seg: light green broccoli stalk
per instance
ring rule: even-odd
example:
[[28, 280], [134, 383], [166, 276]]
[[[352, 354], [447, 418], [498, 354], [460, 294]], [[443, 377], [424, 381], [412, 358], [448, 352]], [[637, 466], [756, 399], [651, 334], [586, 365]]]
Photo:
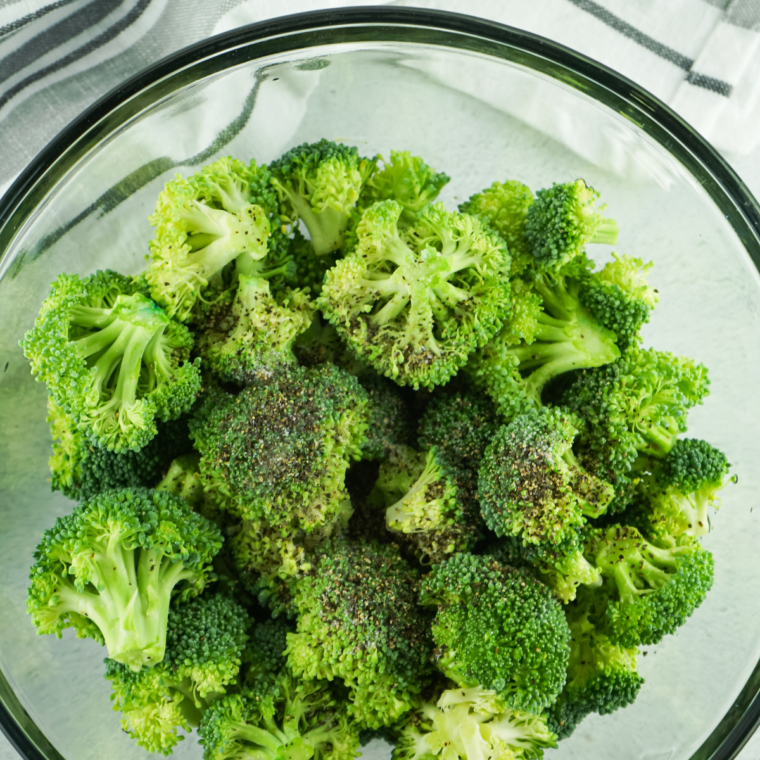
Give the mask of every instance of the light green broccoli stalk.
[[196, 598], [169, 611], [166, 652], [163, 661], [152, 667], [135, 673], [119, 662], [107, 659], [105, 676], [112, 684], [113, 709], [122, 713], [121, 727], [146, 751], [168, 755], [184, 736], [177, 734], [180, 729], [187, 731], [199, 725], [202, 711], [224, 694], [229, 686], [236, 683], [241, 664], [241, 657], [247, 638], [248, 616], [244, 609], [227, 597], [217, 594]]
[[267, 678], [257, 680], [239, 694], [230, 695], [213, 704], [204, 714], [199, 732], [204, 750], [204, 760], [345, 760], [352, 760], [359, 755], [359, 728], [348, 716], [345, 702], [335, 695], [330, 683], [297, 679], [285, 668], [274, 681]]
[[553, 703], [563, 688], [568, 658], [569, 629], [561, 607], [548, 589], [525, 570], [503, 566], [491, 557], [460, 553], [433, 568], [423, 579], [420, 592], [420, 604], [438, 607], [432, 629], [438, 668], [462, 688], [477, 686], [497, 692], [508, 707], [540, 713]]
[[103, 271], [82, 279], [75, 275], [59, 275], [43, 304], [34, 326], [20, 343], [39, 381], [45, 382], [57, 405], [75, 420], [82, 433], [96, 445], [115, 451], [142, 448], [157, 434], [157, 420], [172, 420], [189, 410], [201, 388], [199, 364], [188, 361], [193, 342], [192, 334], [183, 326], [173, 321], [152, 301], [134, 290], [128, 278], [111, 271]]
[[151, 262], [145, 274], [153, 298], [167, 309], [168, 313], [183, 321], [187, 320], [202, 292], [227, 265], [241, 258], [245, 262], [266, 257], [275, 197], [268, 185], [270, 176], [266, 167], [259, 167], [253, 162], [248, 166], [233, 158], [222, 158], [188, 178], [178, 176], [168, 183], [159, 196], [155, 212], [148, 219], [156, 230], [155, 238], [150, 242]]
[[135, 671], [161, 662], [165, 651], [169, 606], [171, 599], [186, 600], [201, 593], [209, 581], [211, 560], [221, 547], [222, 537], [214, 525], [192, 511], [185, 501], [168, 493], [142, 489], [104, 492], [78, 505], [70, 515], [58, 518], [53, 527], [45, 531], [35, 552], [35, 562], [31, 569], [27, 608], [40, 634], [61, 634], [66, 628], [73, 627], [78, 637], [90, 637], [107, 647], [109, 657]]
[[273, 185], [279, 194], [282, 213], [292, 224], [301, 219], [309, 232], [314, 254], [320, 256], [330, 253], [340, 247], [354, 207], [364, 184], [376, 169], [376, 159], [359, 158], [357, 148], [324, 140], [311, 144], [305, 143], [291, 149], [280, 158], [270, 164]]
[[204, 492], [200, 480], [199, 466], [200, 456], [196, 453], [181, 456], [172, 461], [167, 472], [155, 487], [159, 491], [165, 491], [181, 497], [193, 507], [200, 505], [204, 497]]
[[585, 246], [592, 243], [615, 245], [618, 234], [617, 221], [601, 216], [605, 206], [595, 207], [594, 204], [600, 194], [580, 179], [573, 182], [561, 184], [554, 183], [552, 187], [538, 191], [534, 202], [528, 209], [525, 224], [525, 238], [539, 266], [548, 269], [560, 267], [582, 253]]
[[416, 704], [427, 680], [432, 647], [429, 636], [429, 617], [415, 604], [420, 576], [400, 557], [397, 547], [370, 542], [358, 544], [343, 540], [329, 543], [319, 548], [315, 561], [309, 573], [294, 586], [293, 599], [299, 614], [296, 633], [288, 635], [288, 664], [298, 678], [341, 679], [349, 691], [349, 715], [363, 727], [376, 728], [393, 723]]
[[444, 690], [436, 704], [426, 704], [407, 719], [392, 755], [393, 760], [491, 760], [496, 757], [505, 760], [542, 760], [544, 749], [556, 747], [556, 737], [548, 727], [544, 716], [510, 708], [494, 692], [477, 687]]
[[448, 212], [441, 204], [431, 204], [421, 211], [413, 228], [403, 232], [397, 227], [403, 206], [394, 201], [381, 201], [366, 209], [357, 228], [358, 243], [354, 251], [341, 260], [326, 274], [318, 306], [354, 351], [380, 373], [403, 385], [431, 387], [447, 382], [465, 362], [472, 351], [485, 344], [500, 327], [509, 309], [509, 256], [505, 243], [476, 217]]
[[658, 643], [664, 636], [675, 632], [703, 601], [713, 582], [714, 566], [712, 555], [693, 539], [682, 537], [678, 540], [660, 537], [647, 540], [634, 528], [617, 525], [600, 532], [587, 546], [587, 554], [593, 556], [596, 566], [600, 568], [610, 593], [610, 601], [607, 611], [610, 640], [626, 648]]
[[528, 211], [533, 203], [533, 194], [527, 186], [514, 180], [503, 182], [495, 182], [488, 188], [472, 196], [458, 208], [461, 212], [475, 215], [487, 219], [491, 226], [506, 242], [511, 255], [511, 265], [510, 276], [514, 278], [535, 266], [536, 261], [525, 237], [525, 227]]

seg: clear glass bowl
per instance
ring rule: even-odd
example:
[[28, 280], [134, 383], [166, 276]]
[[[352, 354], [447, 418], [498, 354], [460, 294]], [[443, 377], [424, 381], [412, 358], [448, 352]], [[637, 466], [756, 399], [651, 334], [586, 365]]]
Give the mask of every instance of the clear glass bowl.
[[[0, 586], [0, 722], [28, 760], [138, 758], [145, 756], [119, 728], [119, 714], [111, 712], [100, 647], [88, 639], [38, 637], [25, 613], [27, 569], [40, 533], [73, 505], [48, 487], [49, 436], [45, 420], [45, 388], [34, 382], [17, 343], [32, 322], [51, 281], [62, 271], [85, 274], [106, 266], [133, 273], [141, 269], [151, 231], [146, 219], [165, 180], [227, 154], [269, 162], [292, 145], [325, 137], [357, 145], [362, 153], [388, 155], [390, 148], [406, 148], [453, 177], [442, 199], [451, 206], [497, 179], [516, 178], [535, 188], [581, 176], [600, 190], [621, 230], [618, 250], [655, 261], [653, 276], [662, 300], [644, 337], [649, 344], [696, 358], [711, 367], [712, 396], [691, 415], [690, 431], [725, 450], [739, 475], [738, 485], [728, 488], [706, 544], [717, 560], [715, 588], [686, 626], [639, 659], [646, 684], [634, 706], [608, 717], [591, 717], [549, 757], [559, 760], [727, 760], [741, 747], [757, 721], [760, 683], [760, 559], [753, 508], [760, 470], [760, 397], [754, 384], [760, 369], [760, 213], [750, 194], [715, 152], [664, 106], [631, 83], [576, 54], [535, 36], [455, 15], [371, 7], [307, 14], [245, 28], [203, 43], [163, 61], [106, 97], [65, 131], [25, 172], [0, 203]], [[193, 736], [175, 751], [179, 758], [200, 758], [201, 752]], [[368, 753], [387, 757], [387, 747], [376, 743]]]

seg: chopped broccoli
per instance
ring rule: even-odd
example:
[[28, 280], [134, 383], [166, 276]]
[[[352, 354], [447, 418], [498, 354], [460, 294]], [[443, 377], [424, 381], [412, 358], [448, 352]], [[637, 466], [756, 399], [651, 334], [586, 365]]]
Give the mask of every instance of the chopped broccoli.
[[582, 253], [586, 244], [595, 243], [615, 245], [618, 234], [618, 226], [615, 220], [603, 217], [601, 213], [606, 206], [594, 207], [594, 203], [599, 198], [599, 194], [581, 179], [563, 184], [554, 183], [552, 187], [537, 191], [535, 200], [528, 209], [525, 224], [525, 238], [539, 267], [556, 268], [567, 263]]
[[292, 224], [301, 219], [308, 229], [314, 254], [320, 257], [341, 247], [343, 234], [350, 221], [351, 212], [357, 201], [363, 187], [376, 168], [376, 159], [359, 158], [357, 148], [324, 140], [311, 144], [305, 143], [291, 149], [280, 158], [270, 164], [273, 185], [279, 194], [283, 216], [290, 219]]
[[410, 447], [398, 446], [391, 451], [386, 461], [381, 464], [376, 488], [384, 497], [386, 509], [386, 523], [388, 530], [397, 535], [398, 543], [404, 548], [408, 548], [422, 564], [433, 564], [443, 560], [453, 553], [470, 549], [474, 545], [476, 537], [464, 525], [453, 471], [441, 449], [434, 447], [420, 454]]
[[100, 271], [83, 279], [75, 275], [59, 275], [45, 300], [32, 330], [27, 332], [21, 344], [39, 381], [45, 382], [57, 405], [73, 418], [84, 435], [95, 444], [113, 451], [142, 448], [157, 434], [156, 422], [174, 420], [191, 407], [200, 389], [199, 364], [188, 361], [193, 342], [192, 334], [183, 326], [172, 321], [156, 304], [134, 289], [128, 278], [111, 271]]
[[151, 668], [133, 672], [123, 664], [110, 659], [106, 659], [106, 677], [112, 684], [113, 709], [122, 713], [122, 727], [144, 750], [170, 755], [173, 748], [183, 737], [177, 734], [179, 729], [189, 730], [199, 725], [202, 710], [226, 692], [228, 686], [235, 683], [241, 664], [241, 655], [247, 639], [248, 618], [244, 610], [229, 598], [217, 594], [197, 598], [170, 610], [168, 619], [166, 652], [163, 660]]
[[188, 425], [185, 417], [167, 423], [157, 422], [157, 435], [142, 448], [136, 451], [130, 449], [114, 452], [89, 442], [69, 415], [49, 396], [48, 401], [48, 415], [53, 441], [53, 452], [49, 461], [51, 476], [51, 489], [63, 492], [68, 498], [79, 501], [89, 498], [100, 492], [133, 487], [151, 487], [160, 479], [174, 458], [192, 449], [188, 434]]
[[348, 717], [345, 703], [336, 695], [330, 683], [297, 679], [285, 668], [275, 680], [265, 679], [256, 682], [241, 693], [227, 696], [211, 705], [204, 714], [199, 731], [204, 749], [204, 760], [308, 760], [313, 757], [317, 760], [353, 760], [359, 753], [359, 729]]
[[610, 640], [626, 648], [658, 643], [664, 636], [675, 632], [702, 602], [713, 583], [713, 556], [693, 539], [653, 538], [647, 541], [635, 527], [612, 526], [587, 543], [587, 552], [594, 555], [594, 562], [601, 570], [611, 597], [607, 612]]
[[459, 206], [460, 211], [487, 219], [493, 228], [506, 242], [511, 255], [511, 268], [510, 273], [513, 278], [535, 266], [535, 259], [525, 236], [525, 227], [528, 211], [533, 203], [533, 194], [527, 186], [514, 180], [503, 182], [495, 182], [488, 188], [474, 195], [467, 201]]
[[248, 166], [233, 158], [222, 158], [188, 178], [177, 175], [160, 194], [155, 211], [148, 221], [156, 228], [155, 238], [150, 242], [152, 260], [145, 274], [153, 298], [167, 309], [168, 314], [185, 322], [205, 288], [231, 263], [242, 259], [241, 265], [265, 257], [277, 197], [268, 185], [269, 173], [266, 167], [257, 167], [254, 161]]
[[403, 208], [397, 201], [381, 201], [367, 208], [357, 228], [358, 247], [327, 272], [318, 303], [324, 314], [359, 356], [381, 373], [403, 385], [431, 387], [447, 382], [465, 363], [471, 351], [485, 344], [500, 327], [509, 309], [509, 255], [505, 243], [476, 217], [449, 212], [438, 202], [422, 209], [413, 228], [402, 232], [397, 225]]
[[308, 329], [314, 316], [314, 309], [307, 293], [301, 290], [284, 289], [277, 296], [271, 295], [269, 281], [263, 277], [240, 274], [234, 298], [225, 308], [216, 308], [209, 312], [209, 318], [201, 327], [196, 349], [204, 362], [221, 380], [249, 385], [262, 375], [267, 375], [277, 366], [297, 362], [291, 348], [297, 336]]
[[210, 562], [222, 545], [221, 535], [213, 524], [193, 512], [184, 500], [167, 493], [144, 489], [104, 492], [78, 505], [70, 515], [58, 518], [53, 527], [45, 531], [35, 552], [35, 562], [31, 569], [27, 608], [40, 634], [60, 634], [68, 627], [74, 628], [78, 637], [90, 637], [107, 647], [109, 657], [136, 671], [159, 663], [164, 656], [170, 600], [186, 600], [201, 593], [210, 579]]
[[308, 531], [328, 522], [340, 511], [345, 497], [344, 476], [350, 460], [359, 458], [366, 431], [366, 396], [356, 379], [329, 363], [308, 369], [292, 366], [258, 381], [191, 422], [191, 435], [201, 456], [200, 465], [201, 481], [208, 496], [233, 514], [248, 519], [267, 517], [272, 524], [289, 523]]
[[407, 719], [392, 755], [393, 760], [432, 760], [439, 757], [443, 760], [490, 760], [497, 757], [506, 760], [542, 760], [543, 749], [556, 747], [556, 737], [548, 727], [545, 716], [510, 708], [493, 692], [476, 687], [443, 691], [436, 705], [427, 703]]
[[721, 505], [717, 495], [730, 479], [729, 474], [730, 465], [724, 454], [703, 439], [677, 439], [672, 448], [655, 471], [654, 478], [642, 488], [645, 492], [645, 505], [643, 509], [647, 526], [646, 532], [658, 536], [663, 535], [677, 537], [683, 535], [694, 537], [706, 535], [710, 529], [708, 506], [717, 508]]
[[652, 267], [652, 263], [646, 264], [640, 259], [625, 255], [619, 256], [613, 252], [614, 261], [609, 263], [599, 272], [594, 273], [585, 280], [581, 299], [602, 326], [613, 331], [616, 335], [618, 348], [624, 352], [634, 341], [642, 325], [649, 321], [650, 316], [659, 299], [659, 293], [647, 283], [646, 279]]
[[570, 736], [583, 718], [592, 713], [605, 715], [632, 704], [644, 682], [637, 672], [636, 658], [638, 653], [634, 647], [626, 649], [611, 642], [605, 631], [605, 595], [584, 590], [579, 593], [578, 600], [564, 608], [571, 633], [570, 646], [570, 656], [567, 672], [567, 682], [557, 701], [549, 710], [549, 724], [561, 740]]
[[197, 506], [203, 501], [204, 493], [200, 480], [199, 465], [200, 458], [198, 454], [187, 454], [173, 460], [168, 470], [162, 479], [155, 487], [157, 491], [165, 491], [181, 497], [193, 507]]
[[360, 383], [368, 395], [368, 420], [367, 439], [362, 448], [362, 458], [372, 460], [381, 460], [387, 457], [392, 447], [408, 443], [411, 437], [411, 428], [408, 408], [397, 387], [390, 381], [376, 375], [368, 375], [360, 378]]
[[308, 289], [312, 298], [316, 298], [320, 294], [325, 274], [335, 263], [339, 257], [339, 251], [319, 256], [315, 255], [311, 241], [304, 236], [299, 229], [295, 228], [289, 242], [289, 253], [295, 267], [295, 280], [299, 288]]
[[420, 604], [439, 607], [432, 627], [438, 668], [462, 688], [477, 686], [497, 692], [509, 707], [540, 713], [553, 703], [562, 690], [568, 658], [569, 629], [561, 607], [544, 585], [535, 580], [529, 572], [501, 565], [491, 557], [459, 553], [433, 569], [423, 580], [420, 593]]
[[249, 642], [242, 656], [243, 663], [242, 667], [244, 682], [248, 684], [260, 684], [267, 680], [271, 683], [275, 682], [285, 667], [287, 662], [286, 652], [287, 640], [287, 635], [295, 630], [294, 622], [282, 617], [268, 619], [254, 625], [249, 634]]
[[340, 540], [321, 547], [310, 571], [294, 588], [294, 601], [299, 613], [297, 632], [288, 636], [288, 664], [299, 678], [341, 679], [349, 690], [349, 715], [364, 727], [375, 728], [393, 723], [416, 704], [426, 681], [432, 647], [429, 637], [429, 618], [416, 604], [419, 576], [401, 557], [396, 547], [369, 542], [360, 544]]

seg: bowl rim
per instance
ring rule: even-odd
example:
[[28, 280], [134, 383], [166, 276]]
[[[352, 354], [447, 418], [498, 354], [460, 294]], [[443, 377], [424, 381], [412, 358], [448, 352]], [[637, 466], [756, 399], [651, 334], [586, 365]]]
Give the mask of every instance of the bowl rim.
[[[607, 90], [643, 114], [678, 142], [684, 156], [689, 156], [713, 178], [739, 218], [725, 214], [760, 272], [760, 206], [739, 176], [713, 147], [667, 105], [631, 80], [583, 54], [536, 34], [490, 20], [447, 11], [389, 6], [361, 6], [318, 10], [277, 17], [237, 28], [190, 45], [155, 62], [105, 94], [61, 130], [20, 173], [0, 199], [0, 279], [9, 243], [20, 229], [19, 212], [25, 218], [23, 202], [49, 171], [63, 176], [69, 167], [60, 167], [61, 159], [95, 130], [96, 126], [141, 92], [186, 67], [235, 49], [278, 37], [284, 40], [297, 34], [321, 29], [377, 26], [387, 28], [419, 27], [494, 43], [541, 58]], [[727, 713], [692, 756], [691, 760], [733, 760], [760, 724], [760, 666], [759, 662]], [[64, 760], [30, 717], [0, 669], [0, 729], [24, 760]], [[254, 53], [248, 60], [263, 57]]]

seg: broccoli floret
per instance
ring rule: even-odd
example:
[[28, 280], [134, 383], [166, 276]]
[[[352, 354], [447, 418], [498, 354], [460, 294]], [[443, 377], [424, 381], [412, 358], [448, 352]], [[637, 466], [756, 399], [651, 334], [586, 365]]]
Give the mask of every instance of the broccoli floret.
[[408, 446], [399, 446], [391, 450], [387, 459], [380, 467], [376, 488], [384, 498], [386, 525], [402, 547], [409, 550], [423, 564], [435, 564], [453, 553], [471, 549], [477, 537], [465, 527], [453, 471], [441, 449], [433, 447], [426, 452], [417, 452]]
[[348, 498], [344, 498], [329, 521], [307, 532], [300, 528], [296, 519], [286, 519], [279, 522], [265, 519], [244, 520], [239, 532], [232, 537], [231, 546], [234, 559], [248, 590], [257, 597], [259, 602], [275, 615], [284, 613], [290, 617], [296, 617], [297, 611], [292, 598], [292, 588], [312, 567], [314, 550], [331, 537], [344, 535], [353, 509]]
[[537, 191], [535, 200], [528, 209], [525, 224], [525, 238], [539, 267], [546, 268], [557, 268], [581, 254], [586, 244], [596, 243], [614, 245], [618, 235], [617, 221], [601, 216], [605, 206], [595, 207], [594, 203], [600, 195], [581, 179], [573, 182], [561, 184], [554, 183], [552, 187]]
[[429, 204], [435, 202], [443, 187], [451, 180], [446, 174], [437, 172], [426, 164], [421, 157], [413, 156], [407, 151], [391, 151], [391, 162], [383, 162], [382, 168], [372, 175], [365, 185], [359, 203], [364, 209], [377, 201], [392, 200], [401, 205], [402, 209], [399, 221], [401, 226], [413, 226], [419, 213]]
[[45, 382], [57, 405], [73, 418], [86, 438], [94, 444], [114, 451], [139, 450], [157, 434], [157, 420], [171, 421], [190, 409], [201, 387], [199, 364], [188, 361], [193, 342], [192, 334], [183, 326], [172, 321], [156, 304], [134, 289], [128, 278], [111, 271], [100, 271], [83, 279], [75, 275], [60, 274], [43, 304], [32, 330], [26, 333], [21, 345], [39, 381]]
[[273, 683], [269, 678], [259, 681], [239, 694], [227, 696], [215, 703], [204, 713], [199, 732], [204, 749], [204, 760], [243, 760], [247, 758], [262, 760], [307, 760], [313, 757], [317, 760], [353, 760], [359, 753], [359, 729], [348, 717], [345, 703], [335, 695], [332, 686], [326, 682], [298, 680], [285, 668]]
[[167, 423], [157, 422], [157, 435], [138, 451], [126, 450], [115, 452], [89, 442], [69, 415], [49, 396], [48, 403], [48, 415], [53, 441], [53, 452], [49, 461], [51, 476], [51, 488], [62, 492], [70, 499], [81, 501], [104, 491], [134, 487], [151, 487], [159, 480], [173, 459], [192, 449], [188, 434], [188, 426], [186, 416]]
[[483, 516], [489, 528], [499, 536], [510, 535], [522, 537], [523, 543], [540, 546], [561, 556], [577, 550], [580, 543], [579, 530], [585, 523], [585, 517], [595, 518], [603, 513], [613, 494], [609, 484], [594, 478], [576, 464], [571, 448], [579, 423], [576, 417], [559, 408], [545, 409], [516, 417], [511, 423], [499, 429], [485, 453], [480, 469], [479, 494]]
[[679, 434], [686, 431], [686, 417], [689, 409], [702, 402], [709, 392], [709, 382], [706, 368], [690, 359], [652, 349], [644, 350], [632, 345], [619, 360], [610, 365], [582, 372], [562, 395], [562, 404], [582, 417], [584, 422], [575, 445], [578, 460], [585, 469], [611, 483], [617, 494], [610, 507], [610, 513], [621, 511], [633, 497], [633, 481], [637, 476], [636, 460], [642, 455], [662, 459], [671, 450]]
[[269, 234], [275, 217], [276, 195], [268, 185], [269, 173], [266, 167], [257, 167], [254, 161], [248, 166], [233, 158], [222, 158], [188, 178], [178, 176], [167, 184], [159, 196], [156, 208], [148, 220], [156, 230], [155, 238], [150, 243], [152, 260], [145, 274], [153, 298], [181, 321], [186, 321], [203, 290], [231, 263], [241, 259], [241, 267], [267, 256]]
[[266, 377], [191, 421], [191, 435], [201, 456], [200, 465], [201, 481], [207, 495], [224, 509], [246, 519], [267, 518], [273, 524], [288, 524], [309, 531], [328, 522], [340, 511], [345, 496], [344, 477], [350, 459], [358, 459], [365, 439], [367, 398], [357, 380], [329, 363], [308, 369], [294, 366]]
[[286, 652], [287, 640], [287, 635], [295, 631], [295, 624], [283, 616], [266, 620], [255, 625], [250, 632], [248, 645], [244, 651], [242, 658], [245, 683], [249, 685], [260, 684], [267, 680], [271, 683], [275, 682], [285, 667], [287, 662]]
[[626, 255], [620, 256], [613, 252], [614, 261], [609, 263], [599, 272], [594, 273], [587, 278], [583, 287], [582, 300], [600, 324], [614, 332], [617, 338], [616, 342], [621, 351], [625, 351], [635, 340], [642, 325], [649, 321], [650, 316], [659, 299], [659, 293], [646, 282], [653, 263], [644, 264], [643, 260]]
[[339, 257], [339, 251], [319, 256], [315, 255], [311, 241], [302, 234], [299, 229], [295, 227], [292, 237], [289, 241], [289, 253], [295, 267], [295, 279], [298, 287], [304, 289], [308, 288], [311, 297], [315, 298], [320, 294], [325, 274], [335, 263]]
[[166, 652], [163, 660], [151, 668], [133, 672], [123, 664], [110, 659], [106, 659], [106, 677], [112, 684], [113, 709], [122, 713], [122, 728], [146, 751], [169, 755], [176, 744], [185, 737], [177, 734], [179, 729], [189, 730], [199, 725], [202, 710], [226, 692], [228, 686], [235, 683], [241, 664], [241, 657], [247, 638], [248, 619], [244, 609], [226, 597], [217, 594], [195, 599], [170, 610], [168, 619]]
[[549, 724], [560, 740], [569, 737], [581, 721], [591, 713], [606, 715], [633, 703], [644, 681], [637, 671], [636, 658], [638, 653], [635, 648], [625, 648], [612, 643], [604, 631], [605, 596], [582, 589], [577, 601], [567, 606], [565, 610], [571, 634], [570, 645], [570, 656], [567, 672], [567, 682], [557, 701], [549, 710]]
[[478, 474], [482, 458], [499, 425], [494, 407], [488, 398], [474, 393], [457, 392], [453, 394], [434, 398], [426, 408], [420, 421], [418, 433], [418, 444], [425, 449], [436, 447], [442, 452], [451, 470], [465, 524], [472, 527], [477, 533], [483, 525], [478, 494]]
[[311, 144], [305, 143], [290, 150], [279, 159], [271, 163], [272, 183], [279, 195], [283, 215], [293, 224], [300, 218], [308, 229], [314, 254], [318, 256], [328, 254], [341, 246], [344, 232], [350, 220], [351, 212], [357, 201], [364, 185], [376, 168], [376, 159], [359, 158], [357, 148], [324, 140]]
[[402, 385], [431, 387], [447, 382], [465, 363], [471, 351], [485, 344], [500, 327], [509, 309], [509, 255], [505, 243], [476, 217], [448, 212], [440, 202], [422, 209], [413, 228], [402, 232], [397, 225], [403, 208], [396, 201], [381, 201], [367, 208], [357, 228], [357, 248], [328, 271], [318, 303], [324, 314], [359, 356], [381, 373]]
[[525, 225], [528, 211], [534, 200], [532, 192], [525, 184], [512, 180], [504, 182], [495, 182], [488, 188], [474, 195], [467, 201], [459, 206], [460, 211], [487, 219], [493, 228], [506, 242], [511, 255], [511, 268], [510, 273], [513, 278], [535, 265], [535, 259], [525, 236]]
[[225, 308], [219, 304], [210, 312], [198, 335], [197, 350], [205, 365], [225, 381], [249, 385], [262, 375], [268, 375], [276, 366], [297, 363], [291, 348], [297, 336], [308, 329], [314, 316], [314, 309], [307, 293], [301, 290], [284, 289], [277, 296], [271, 295], [269, 281], [263, 277], [240, 274], [234, 298]]
[[490, 760], [497, 757], [506, 760], [542, 760], [544, 749], [556, 747], [556, 737], [548, 727], [545, 716], [510, 708], [494, 692], [477, 687], [444, 691], [436, 704], [428, 703], [412, 714], [405, 724], [392, 755], [393, 760], [432, 760], [439, 757], [443, 760]]
[[372, 374], [360, 378], [360, 383], [366, 392], [368, 399], [368, 421], [367, 438], [362, 448], [362, 459], [381, 460], [387, 457], [393, 446], [407, 444], [411, 437], [410, 415], [406, 404], [393, 383], [379, 376]]
[[340, 540], [321, 547], [310, 571], [294, 588], [294, 601], [299, 613], [297, 632], [288, 636], [288, 664], [299, 678], [341, 679], [348, 688], [350, 701], [349, 715], [364, 727], [375, 728], [393, 723], [416, 704], [427, 678], [432, 647], [429, 637], [429, 618], [416, 604], [419, 576], [401, 557], [393, 545], [384, 546], [371, 542], [360, 544]]
[[617, 525], [602, 532], [587, 544], [586, 552], [593, 555], [595, 564], [601, 570], [611, 597], [607, 612], [610, 640], [626, 648], [658, 643], [664, 636], [675, 632], [702, 602], [713, 583], [714, 564], [712, 555], [694, 540], [684, 537], [678, 540], [660, 537], [647, 540], [634, 528]]
[[200, 480], [199, 466], [200, 456], [194, 453], [181, 456], [173, 460], [166, 474], [155, 487], [157, 491], [166, 491], [184, 499], [193, 507], [200, 505], [204, 497], [204, 492]]
[[568, 658], [569, 629], [561, 607], [547, 587], [540, 583], [527, 571], [503, 566], [490, 557], [461, 553], [436, 566], [423, 580], [420, 593], [420, 604], [439, 606], [432, 628], [438, 668], [461, 687], [479, 686], [496, 692], [512, 708], [540, 713], [553, 703], [562, 690]]
[[710, 529], [708, 506], [719, 507], [720, 501], [717, 494], [731, 479], [729, 475], [730, 466], [724, 454], [703, 439], [678, 439], [656, 470], [653, 478], [644, 487], [646, 504], [642, 508], [647, 525], [646, 534], [697, 537], [706, 535]]
[[193, 512], [185, 501], [168, 493], [144, 489], [133, 489], [102, 493], [78, 505], [70, 515], [58, 518], [53, 527], [44, 532], [35, 552], [35, 562], [31, 569], [27, 608], [40, 634], [55, 634], [60, 637], [64, 628], [74, 628], [78, 637], [90, 637], [107, 647], [109, 657], [135, 670], [158, 663], [164, 656], [169, 606], [171, 599], [186, 600], [201, 593], [210, 579], [210, 562], [222, 545], [222, 536], [213, 524]]

